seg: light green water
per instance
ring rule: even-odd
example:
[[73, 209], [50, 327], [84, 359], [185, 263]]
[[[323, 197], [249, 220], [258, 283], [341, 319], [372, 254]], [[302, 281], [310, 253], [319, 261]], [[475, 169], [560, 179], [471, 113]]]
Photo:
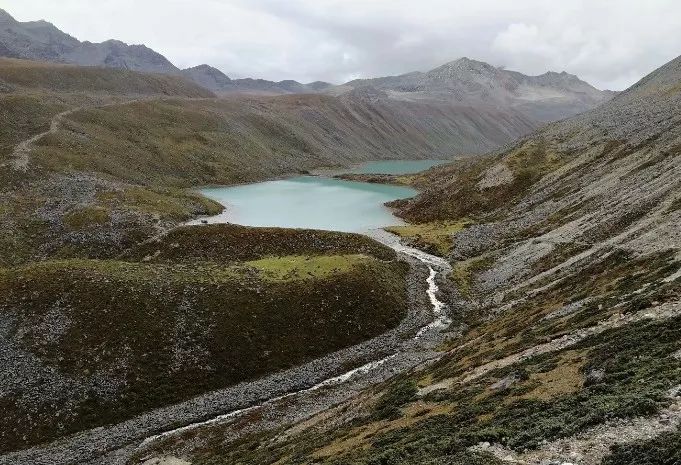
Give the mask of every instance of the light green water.
[[410, 174], [425, 170], [434, 166], [449, 162], [446, 160], [394, 160], [390, 161], [374, 161], [363, 164], [351, 170], [352, 173], [373, 174], [393, 174], [397, 175], [406, 174]]
[[222, 214], [206, 219], [211, 223], [229, 222], [249, 226], [270, 226], [319, 229], [352, 232], [361, 232], [370, 229], [393, 225], [402, 223], [382, 204], [392, 200], [414, 196], [416, 190], [406, 187], [355, 182], [316, 176], [302, 176], [294, 178], [250, 184], [241, 186], [203, 189], [203, 194], [226, 206], [226, 210]]

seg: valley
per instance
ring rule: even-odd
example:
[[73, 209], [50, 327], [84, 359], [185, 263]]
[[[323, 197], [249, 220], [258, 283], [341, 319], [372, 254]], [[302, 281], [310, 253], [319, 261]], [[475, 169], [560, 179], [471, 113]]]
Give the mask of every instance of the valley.
[[46, 21], [20, 22], [0, 9], [0, 280], [0, 465], [219, 465], [223, 464], [434, 465], [676, 465], [681, 437], [681, 57], [671, 60], [622, 92], [601, 91], [566, 71], [528, 75], [464, 57], [430, 70], [330, 84], [229, 77], [208, 64], [182, 69], [153, 49], [114, 40], [94, 43], [73, 38]]
[[423, 190], [417, 197], [391, 202], [398, 214], [413, 224], [400, 231], [409, 242], [442, 255], [448, 262], [441, 291], [452, 320], [431, 359], [369, 387], [360, 380], [354, 394], [317, 411], [318, 400], [279, 403], [209, 424], [141, 450], [132, 462], [153, 457], [180, 457], [190, 463], [469, 463], [492, 464], [517, 463], [674, 463], [679, 437], [679, 392], [681, 369], [679, 354], [679, 243], [678, 222], [679, 124], [677, 111], [681, 60], [676, 58], [604, 107], [546, 128], [482, 159], [458, 161], [414, 175], [398, 175], [399, 181]]

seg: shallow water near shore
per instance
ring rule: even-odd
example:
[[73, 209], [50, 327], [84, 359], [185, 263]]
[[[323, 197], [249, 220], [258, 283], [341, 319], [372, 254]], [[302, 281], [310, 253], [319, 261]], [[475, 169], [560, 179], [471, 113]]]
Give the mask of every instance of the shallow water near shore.
[[292, 178], [231, 187], [206, 188], [201, 190], [204, 195], [224, 205], [226, 209], [223, 213], [203, 220], [212, 223], [222, 223], [227, 222], [250, 226], [268, 226], [322, 229], [349, 232], [361, 232], [380, 227], [402, 224], [401, 220], [393, 215], [384, 203], [393, 200], [415, 196], [417, 191], [408, 187], [349, 181], [319, 176], [300, 176]]

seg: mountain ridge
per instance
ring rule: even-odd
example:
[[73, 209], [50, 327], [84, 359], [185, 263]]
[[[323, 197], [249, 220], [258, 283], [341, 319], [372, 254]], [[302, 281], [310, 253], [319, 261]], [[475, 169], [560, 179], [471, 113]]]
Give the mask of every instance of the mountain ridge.
[[539, 123], [544, 123], [562, 119], [592, 108], [610, 99], [614, 94], [610, 91], [601, 91], [574, 75], [564, 72], [548, 71], [540, 75], [531, 76], [518, 72], [495, 67], [487, 63], [463, 57], [424, 72], [413, 72], [400, 75], [350, 81], [330, 91], [337, 95], [361, 87], [375, 87], [388, 93], [391, 98], [401, 100], [446, 101], [456, 105], [485, 106], [507, 106], [516, 109]]
[[270, 95], [313, 93], [343, 94], [357, 87], [374, 86], [389, 93], [388, 98], [400, 100], [444, 100], [456, 105], [477, 106], [503, 105], [513, 107], [539, 124], [567, 117], [591, 108], [613, 96], [611, 92], [599, 90], [571, 74], [550, 71], [538, 76], [528, 76], [516, 71], [506, 71], [484, 62], [464, 57], [451, 61], [424, 73], [417, 71], [400, 75], [354, 80], [338, 85], [317, 81], [307, 84], [292, 80], [272, 81], [255, 78], [232, 79], [220, 70], [207, 64], [180, 69], [161, 54], [143, 45], [129, 44], [113, 39], [98, 43], [77, 40], [47, 21], [17, 22], [8, 12], [1, 10], [0, 23], [6, 26], [0, 33], [0, 54], [8, 57], [61, 62], [89, 66], [100, 66], [179, 75], [191, 80], [220, 95], [239, 93]]
[[87, 41], [80, 41], [59, 29], [51, 23], [45, 20], [22, 22], [16, 20], [6, 11], [0, 8], [0, 25], [6, 26], [0, 33], [0, 56], [57, 62], [87, 66], [100, 66], [146, 72], [181, 75], [188, 78], [214, 92], [223, 93], [235, 92], [242, 93], [252, 92], [270, 94], [303, 93], [317, 92], [331, 85], [317, 81], [310, 88], [305, 84], [287, 80], [278, 82], [261, 79], [231, 79], [218, 69], [206, 64], [180, 69], [161, 54], [142, 44], [128, 44], [115, 38], [98, 43]]

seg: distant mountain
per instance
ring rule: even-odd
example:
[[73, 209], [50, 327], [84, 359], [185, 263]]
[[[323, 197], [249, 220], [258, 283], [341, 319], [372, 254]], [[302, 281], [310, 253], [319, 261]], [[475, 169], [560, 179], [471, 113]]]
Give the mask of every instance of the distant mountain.
[[206, 64], [205, 64], [181, 70], [181, 74], [185, 77], [208, 89], [215, 91], [220, 91], [233, 85], [233, 81], [226, 75], [219, 70]]
[[19, 22], [4, 10], [0, 9], [0, 56], [92, 66], [101, 66], [139, 71], [181, 75], [210, 90], [219, 93], [252, 93], [270, 95], [319, 92], [333, 86], [328, 83], [317, 81], [310, 84], [304, 84], [291, 80], [277, 82], [251, 78], [232, 80], [218, 69], [205, 64], [181, 70], [162, 55], [143, 45], [130, 45], [117, 40], [110, 40], [100, 43], [82, 42], [63, 32], [49, 22], [43, 21]]
[[19, 22], [5, 11], [0, 9], [0, 55], [8, 57], [68, 63], [89, 66], [102, 66], [148, 72], [177, 73], [178, 69], [162, 55], [143, 45], [129, 45], [119, 41], [111, 40], [100, 43], [82, 42], [61, 31], [49, 22], [43, 21]]
[[209, 65], [204, 64], [198, 66], [182, 70], [181, 74], [187, 78], [192, 80], [202, 86], [219, 94], [236, 93], [246, 93], [266, 95], [296, 94], [307, 93], [317, 93], [333, 86], [329, 83], [318, 81], [309, 84], [305, 84], [292, 80], [286, 80], [277, 82], [260, 79], [244, 78], [246, 79], [231, 79], [219, 70]]
[[386, 92], [390, 98], [398, 100], [419, 101], [434, 100], [440, 102], [447, 101], [457, 105], [516, 108], [535, 121], [546, 122], [564, 118], [590, 109], [611, 98], [614, 94], [609, 91], [600, 91], [572, 74], [551, 72], [536, 76], [528, 76], [521, 73], [498, 68], [486, 63], [463, 57], [427, 72], [413, 72], [397, 76], [354, 80], [328, 91], [337, 95], [362, 87], [372, 87]]
[[537, 76], [528, 76], [518, 72], [500, 69], [486, 63], [466, 58], [458, 59], [427, 72], [413, 72], [404, 75], [354, 80], [340, 86], [318, 81], [308, 84], [287, 80], [277, 82], [261, 79], [231, 79], [218, 69], [205, 64], [181, 70], [160, 54], [143, 45], [130, 45], [113, 39], [101, 43], [81, 42], [45, 21], [18, 22], [4, 10], [0, 10], [0, 56], [92, 66], [101, 66], [167, 74], [180, 75], [220, 95], [235, 93], [270, 95], [314, 93], [325, 93], [338, 96], [356, 89], [371, 87], [385, 94], [363, 92], [371, 100], [386, 98], [391, 100], [446, 103], [458, 107], [492, 110], [502, 109], [516, 111], [536, 125], [565, 118], [590, 109], [611, 98], [614, 93], [599, 90], [571, 74], [550, 72]]

